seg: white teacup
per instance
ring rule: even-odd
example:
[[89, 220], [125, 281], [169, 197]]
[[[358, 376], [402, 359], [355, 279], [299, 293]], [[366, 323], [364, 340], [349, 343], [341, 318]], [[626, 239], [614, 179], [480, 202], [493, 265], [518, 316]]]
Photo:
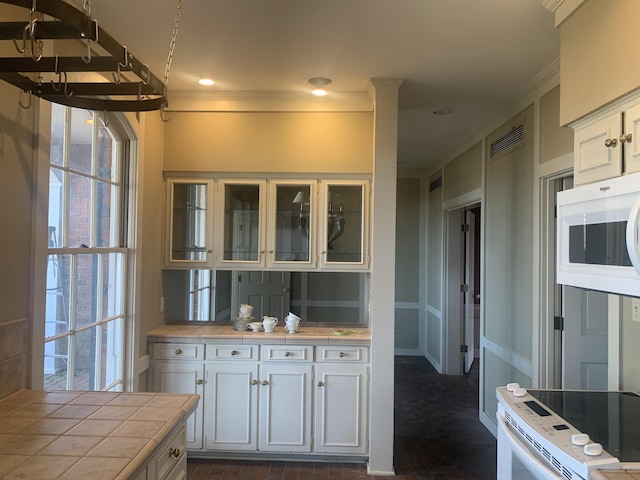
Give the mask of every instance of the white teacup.
[[251, 314], [254, 308], [253, 306], [246, 304], [241, 304], [239, 310], [241, 316], [245, 316], [246, 317], [251, 316]]
[[301, 318], [293, 313], [291, 312], [289, 312], [286, 318], [286, 323], [295, 322], [296, 322], [298, 325], [301, 320]]
[[290, 334], [294, 334], [297, 333], [298, 328], [298, 324], [291, 324], [287, 322], [285, 327], [284, 328], [285, 332]]
[[252, 330], [254, 333], [259, 332], [262, 326], [262, 322], [252, 322], [247, 325], [252, 329]]
[[277, 324], [279, 320], [275, 317], [265, 316], [264, 315], [262, 324], [264, 328], [265, 333], [272, 333], [274, 328]]

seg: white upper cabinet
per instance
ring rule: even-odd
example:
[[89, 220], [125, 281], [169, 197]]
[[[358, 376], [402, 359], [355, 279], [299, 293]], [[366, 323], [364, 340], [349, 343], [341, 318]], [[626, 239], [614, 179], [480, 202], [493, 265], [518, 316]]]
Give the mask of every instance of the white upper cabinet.
[[575, 185], [585, 184], [616, 177], [626, 173], [640, 171], [640, 148], [638, 144], [640, 129], [640, 104], [637, 99], [632, 102], [617, 104], [602, 111], [575, 125], [574, 146], [574, 167]]
[[317, 237], [316, 212], [317, 182], [313, 180], [306, 181], [296, 180], [272, 180], [270, 184], [270, 189], [268, 202], [269, 210], [267, 232], [267, 268], [303, 269], [307, 270], [316, 267], [316, 241]]
[[256, 268], [265, 267], [265, 232], [266, 220], [265, 216], [266, 186], [265, 180], [228, 180], [224, 179], [219, 181], [218, 188], [218, 214], [216, 220], [216, 245], [220, 247], [216, 251], [216, 262], [218, 266], [226, 268], [234, 268], [241, 266]]
[[365, 270], [369, 268], [369, 180], [356, 179], [352, 180], [245, 178], [185, 179], [179, 177], [167, 179], [165, 268], [201, 269], [214, 268], [257, 270]]
[[369, 269], [368, 243], [369, 237], [368, 227], [369, 183], [365, 180], [360, 181], [348, 180], [322, 181], [320, 185], [321, 212], [319, 216], [320, 232], [320, 250], [319, 267], [333, 270], [348, 269]]
[[175, 178], [167, 180], [166, 189], [166, 219], [165, 248], [165, 267], [172, 268], [209, 268], [213, 266], [213, 200], [214, 184], [212, 180]]

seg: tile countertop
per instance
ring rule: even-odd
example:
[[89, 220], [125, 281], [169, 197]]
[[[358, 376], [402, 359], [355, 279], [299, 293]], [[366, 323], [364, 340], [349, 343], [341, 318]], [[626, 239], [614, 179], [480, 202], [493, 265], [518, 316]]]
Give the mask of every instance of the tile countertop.
[[[209, 341], [220, 343], [269, 344], [333, 345], [338, 344], [361, 345], [370, 345], [371, 337], [369, 328], [351, 327], [312, 327], [302, 326], [295, 335], [286, 333], [281, 325], [277, 325], [273, 333], [258, 332], [254, 333], [249, 330], [243, 331], [238, 331], [231, 325], [214, 325], [210, 323], [194, 324], [173, 324], [160, 326], [148, 332], [148, 340], [163, 342], [194, 342], [203, 343]], [[336, 335], [336, 331], [348, 332], [348, 335]]]
[[156, 448], [171, 430], [195, 410], [199, 397], [194, 395], [142, 393], [47, 391], [23, 390], [0, 400], [0, 479], [75, 480], [85, 478], [100, 480], [128, 479], [150, 458]]
[[593, 480], [640, 480], [640, 470], [632, 470], [625, 469], [621, 470], [595, 470], [590, 473], [590, 478]]

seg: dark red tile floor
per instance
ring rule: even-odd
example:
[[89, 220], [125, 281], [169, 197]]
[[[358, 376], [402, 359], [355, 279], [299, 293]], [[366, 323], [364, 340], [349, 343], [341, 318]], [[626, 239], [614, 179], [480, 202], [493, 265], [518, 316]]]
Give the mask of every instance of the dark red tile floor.
[[[394, 460], [397, 480], [431, 479], [436, 480], [487, 480], [496, 478], [496, 440], [478, 420], [478, 374], [477, 359], [470, 374], [465, 376], [440, 376], [423, 357], [395, 357], [395, 415]], [[188, 459], [188, 480], [349, 480], [390, 478], [368, 476], [365, 464], [221, 460]]]

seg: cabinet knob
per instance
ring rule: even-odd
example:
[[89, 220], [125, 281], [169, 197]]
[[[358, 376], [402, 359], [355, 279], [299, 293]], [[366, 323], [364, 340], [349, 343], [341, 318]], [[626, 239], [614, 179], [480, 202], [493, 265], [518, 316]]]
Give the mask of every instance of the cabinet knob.
[[234, 356], [238, 355], [239, 353], [238, 351], [234, 350], [232, 352], [231, 350], [231, 355]]
[[207, 253], [210, 254], [214, 251], [211, 249], [207, 249]]
[[340, 359], [341, 358], [345, 357], [346, 354], [344, 352], [340, 352], [339, 355]]
[[178, 348], [175, 352], [176, 355], [181, 355], [183, 352], [183, 350], [179, 349]]
[[628, 134], [622, 134], [619, 138], [620, 143], [626, 143], [624, 142], [631, 143], [632, 141], [632, 134], [630, 133]]
[[325, 385], [325, 383], [321, 381], [318, 381], [317, 386], [320, 387], [324, 387]]
[[269, 250], [268, 252], [269, 254], [273, 254], [274, 252], [274, 250]]
[[254, 379], [252, 380], [251, 380], [250, 384], [253, 385], [257, 385], [259, 383], [258, 380]]
[[201, 385], [205, 382], [201, 379], [198, 379], [196, 382], [197, 385]]
[[605, 146], [609, 148], [610, 147], [615, 147], [617, 144], [617, 139], [613, 138], [614, 139], [607, 139], [605, 142]]
[[264, 384], [265, 386], [269, 384], [270, 383], [266, 380], [264, 380], [261, 382], [263, 386]]
[[169, 456], [176, 458], [180, 456], [180, 449], [178, 448], [170, 448], [169, 451]]
[[289, 357], [292, 356], [292, 353], [288, 351], [286, 351], [284, 355], [285, 357]]

